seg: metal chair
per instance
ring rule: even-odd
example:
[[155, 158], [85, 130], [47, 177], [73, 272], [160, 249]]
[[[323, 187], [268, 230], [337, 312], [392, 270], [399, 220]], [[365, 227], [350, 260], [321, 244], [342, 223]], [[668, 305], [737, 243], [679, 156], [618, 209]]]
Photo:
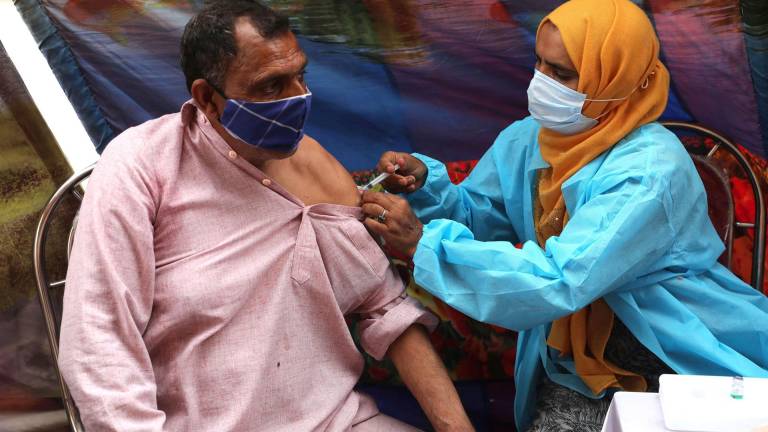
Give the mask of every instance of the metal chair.
[[[726, 246], [726, 251], [723, 257], [725, 265], [730, 268], [734, 233], [736, 229], [754, 229], [754, 238], [752, 255], [751, 286], [762, 292], [764, 276], [765, 243], [766, 239], [765, 226], [766, 211], [763, 193], [756, 175], [748, 161], [735, 144], [720, 133], [700, 125], [691, 123], [676, 121], [665, 121], [660, 123], [673, 131], [699, 135], [710, 138], [714, 141], [714, 145], [703, 155], [691, 154], [695, 165], [707, 188], [707, 193], [710, 205], [710, 215]], [[733, 157], [745, 174], [750, 184], [754, 196], [755, 208], [755, 223], [750, 222], [736, 221], [733, 215], [734, 200], [728, 180], [728, 175], [723, 167], [719, 166], [714, 156], [721, 150], [725, 151]], [[713, 202], [722, 202], [723, 197], [727, 199], [726, 205], [729, 216], [721, 217], [712, 205]]]
[[[59, 382], [63, 401], [71, 430], [75, 432], [83, 432], [84, 429], [80, 421], [77, 409], [72, 399], [67, 386], [62, 377], [58, 365], [58, 340], [60, 328], [60, 318], [56, 316], [51, 295], [51, 290], [63, 288], [66, 281], [62, 280], [50, 282], [48, 273], [45, 266], [46, 245], [53, 214], [67, 196], [71, 195], [81, 202], [83, 197], [81, 184], [91, 173], [95, 166], [91, 166], [71, 176], [53, 195], [43, 210], [38, 225], [34, 243], [33, 258], [39, 299], [44, 317], [47, 334], [54, 366]], [[76, 215], [70, 227], [67, 241], [66, 256], [68, 260], [72, 248], [77, 220]]]

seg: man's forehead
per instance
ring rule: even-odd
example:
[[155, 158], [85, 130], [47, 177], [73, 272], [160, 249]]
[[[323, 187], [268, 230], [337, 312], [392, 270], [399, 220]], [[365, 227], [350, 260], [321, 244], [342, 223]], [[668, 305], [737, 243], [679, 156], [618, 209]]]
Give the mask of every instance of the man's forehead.
[[269, 38], [263, 37], [247, 17], [241, 17], [236, 20], [235, 31], [235, 40], [237, 45], [238, 57], [235, 62], [237, 67], [250, 66], [266, 66], [274, 62], [285, 63], [301, 63], [305, 62], [305, 56], [292, 32], [288, 31]]
[[255, 41], [264, 40], [263, 36], [259, 32], [249, 17], [245, 16], [236, 18], [234, 28], [236, 41], [238, 44], [253, 40]]

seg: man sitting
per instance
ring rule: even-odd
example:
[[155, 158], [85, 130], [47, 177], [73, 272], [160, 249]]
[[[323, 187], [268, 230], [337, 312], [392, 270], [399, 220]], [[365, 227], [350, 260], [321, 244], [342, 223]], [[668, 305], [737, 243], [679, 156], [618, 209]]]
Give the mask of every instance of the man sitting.
[[361, 344], [376, 359], [388, 354], [437, 430], [472, 429], [451, 382], [428, 340], [423, 326], [432, 327], [436, 319], [405, 294], [402, 281], [363, 226], [358, 193], [349, 173], [318, 143], [302, 133], [312, 97], [303, 79], [307, 60], [284, 19], [256, 1], [235, 0], [210, 3], [186, 26], [181, 45], [181, 62], [192, 97], [180, 111], [127, 130], [109, 145], [93, 174], [82, 208], [67, 280], [61, 335], [60, 366], [88, 431], [272, 431], [413, 430], [409, 426], [380, 414], [371, 398], [353, 390], [365, 365], [345, 322], [345, 315], [361, 316]]

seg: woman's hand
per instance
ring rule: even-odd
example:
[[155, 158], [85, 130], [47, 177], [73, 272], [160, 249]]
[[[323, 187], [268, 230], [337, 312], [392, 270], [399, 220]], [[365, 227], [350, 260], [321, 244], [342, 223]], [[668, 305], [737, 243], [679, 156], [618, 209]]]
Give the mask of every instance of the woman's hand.
[[[381, 173], [390, 173], [391, 175], [381, 183], [387, 191], [394, 193], [413, 192], [423, 186], [427, 172], [427, 168], [423, 162], [407, 153], [389, 151], [382, 154], [376, 168]], [[396, 171], [395, 164], [400, 165]]]
[[413, 257], [422, 234], [423, 225], [414, 214], [406, 200], [398, 196], [379, 192], [365, 191], [362, 196], [362, 210], [368, 217], [363, 222], [370, 231], [382, 237], [388, 247], [401, 252], [409, 258]]

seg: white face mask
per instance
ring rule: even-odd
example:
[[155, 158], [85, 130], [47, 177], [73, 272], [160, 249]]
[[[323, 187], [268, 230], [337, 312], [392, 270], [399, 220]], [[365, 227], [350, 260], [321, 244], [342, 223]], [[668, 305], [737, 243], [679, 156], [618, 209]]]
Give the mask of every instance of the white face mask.
[[534, 76], [527, 90], [528, 100], [528, 108], [531, 115], [541, 126], [564, 135], [572, 135], [592, 128], [599, 122], [595, 119], [585, 116], [581, 112], [585, 101], [607, 102], [621, 100], [627, 98], [615, 99], [587, 99], [585, 94], [579, 92], [569, 88], [538, 70], [534, 70]]

